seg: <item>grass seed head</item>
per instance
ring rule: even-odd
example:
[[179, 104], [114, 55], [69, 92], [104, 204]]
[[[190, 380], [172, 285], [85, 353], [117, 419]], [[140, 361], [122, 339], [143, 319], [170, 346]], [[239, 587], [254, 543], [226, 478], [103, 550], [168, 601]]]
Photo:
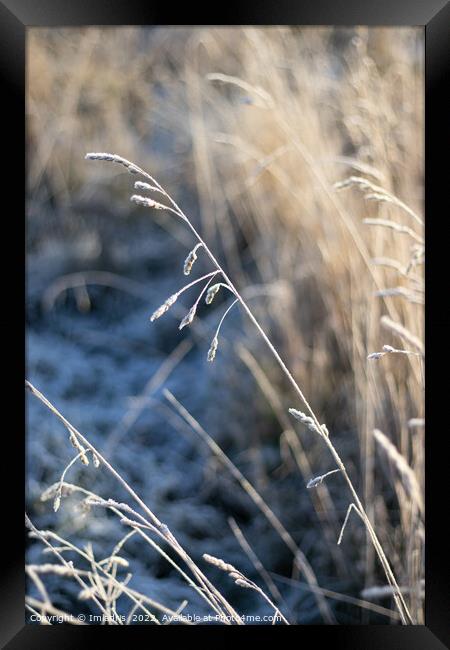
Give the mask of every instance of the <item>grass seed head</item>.
[[160, 317], [168, 311], [178, 298], [178, 294], [173, 294], [157, 309], [153, 313], [150, 318], [152, 322]]
[[134, 185], [135, 189], [139, 190], [152, 191], [160, 192], [159, 188], [156, 187], [145, 182], [140, 181], [136, 181]]
[[135, 174], [141, 173], [141, 170], [133, 163], [120, 156], [115, 154], [105, 153], [87, 153], [84, 159], [91, 160], [99, 160], [118, 163], [126, 167], [130, 173]]
[[211, 304], [214, 298], [218, 292], [220, 288], [220, 283], [219, 283], [212, 285], [208, 290], [205, 299], [206, 304]]
[[79, 453], [81, 462], [85, 465], [89, 465], [89, 461], [87, 455], [86, 456], [86, 451], [82, 446], [77, 439], [77, 438], [73, 432], [71, 432], [69, 438], [70, 441], [72, 445]]
[[182, 320], [179, 326], [179, 330], [181, 330], [186, 326], [191, 324], [195, 316], [196, 312], [197, 304], [193, 305], [185, 316]]
[[383, 357], [386, 354], [383, 352], [376, 352], [369, 354], [367, 357], [368, 360], [377, 360]]
[[203, 554], [203, 559], [210, 564], [223, 571], [240, 576], [240, 574], [237, 574], [234, 566], [228, 563], [224, 562], [224, 560], [208, 554]]
[[307, 484], [307, 488], [310, 489], [316, 487], [322, 483], [323, 481], [323, 476], [319, 476], [309, 480]]
[[157, 209], [166, 209], [168, 207], [150, 198], [139, 195], [131, 195], [130, 201], [142, 206]]
[[254, 587], [253, 586], [250, 582], [245, 579], [241, 577], [240, 577], [235, 580], [235, 584], [239, 586], [244, 588], [248, 588], [252, 589]]
[[189, 253], [185, 260], [183, 270], [184, 275], [189, 275], [192, 269], [193, 265], [197, 259], [198, 256], [197, 256], [196, 252], [198, 249], [202, 244], [197, 244]]
[[304, 413], [298, 410], [293, 408], [289, 408], [289, 413], [307, 427], [311, 430], [315, 432], [324, 433], [321, 431], [319, 431], [312, 417], [308, 416]]
[[61, 502], [61, 494], [62, 493], [58, 492], [55, 497], [54, 501], [53, 506], [54, 511], [57, 512], [59, 509]]
[[215, 358], [217, 349], [218, 347], [218, 340], [217, 336], [215, 336], [212, 341], [209, 350], [208, 349], [207, 359], [209, 362], [213, 362]]

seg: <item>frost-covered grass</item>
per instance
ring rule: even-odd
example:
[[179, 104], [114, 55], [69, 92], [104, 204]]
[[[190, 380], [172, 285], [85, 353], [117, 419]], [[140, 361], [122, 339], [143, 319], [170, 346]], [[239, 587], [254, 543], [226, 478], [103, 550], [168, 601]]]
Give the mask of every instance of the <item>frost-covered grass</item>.
[[[369, 518], [415, 622], [423, 622], [423, 292], [421, 40], [417, 32], [384, 30], [203, 30], [150, 30], [33, 31], [29, 81], [30, 135], [27, 378], [80, 431], [169, 530], [230, 607], [243, 614], [269, 614], [270, 602], [203, 560], [203, 553], [222, 559], [260, 587], [291, 623], [324, 623], [324, 601], [341, 624], [400, 620], [378, 554], [349, 500], [342, 471], [328, 474], [336, 468], [316, 428], [324, 422]], [[80, 551], [60, 551], [67, 561], [73, 560], [88, 591], [66, 570], [44, 565], [62, 561], [42, 552], [44, 542], [33, 540], [28, 549], [29, 607], [74, 613], [98, 611], [96, 601], [127, 617], [143, 595], [146, 607], [162, 621], [164, 611], [208, 615], [212, 606], [138, 531], [127, 538], [115, 564], [110, 554], [128, 529], [110, 506], [96, 505], [81, 489], [122, 504], [128, 495], [106, 467], [74, 461], [63, 480], [78, 488], [60, 486], [60, 505], [54, 513], [55, 492], [40, 499], [77, 454], [63, 425], [38, 400], [28, 396], [27, 509], [34, 524], [73, 543]], [[184, 209], [275, 346], [318, 419], [309, 412], [251, 322], [234, 305], [215, 338], [218, 324], [234, 297], [222, 286], [207, 306], [207, 289], [188, 328], [177, 329], [198, 296], [196, 284], [177, 298], [165, 315], [149, 323], [151, 314], [186, 283], [212, 271], [206, 255], [176, 215], [129, 204], [130, 175], [82, 160], [86, 151], [106, 149], [119, 153], [149, 169]], [[248, 480], [282, 525], [274, 526], [239, 480], [239, 473]], [[317, 582], [309, 580], [291, 549], [299, 547]], [[137, 186], [136, 194], [161, 202], [164, 196]], [[215, 441], [236, 469], [237, 475], [207, 441]], [[95, 576], [102, 558], [110, 576]], [[162, 539], [162, 548], [173, 561], [171, 545]], [[121, 596], [114, 581], [128, 581]], [[48, 593], [46, 601], [37, 574]]]

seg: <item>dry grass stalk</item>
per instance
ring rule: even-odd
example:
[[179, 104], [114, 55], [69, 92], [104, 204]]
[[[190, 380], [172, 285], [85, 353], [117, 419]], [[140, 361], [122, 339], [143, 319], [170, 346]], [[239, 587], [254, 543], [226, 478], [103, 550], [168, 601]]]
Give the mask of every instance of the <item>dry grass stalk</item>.
[[397, 197], [383, 188], [373, 183], [369, 180], [367, 178], [355, 176], [351, 176], [343, 181], [334, 184], [334, 189], [337, 190], [346, 189], [352, 187], [356, 187], [365, 192], [364, 198], [368, 200], [372, 200], [388, 202], [400, 208], [410, 215], [417, 223], [423, 226], [423, 221], [413, 210]]
[[384, 433], [378, 429], [374, 429], [373, 433], [375, 438], [386, 454], [398, 472], [404, 487], [408, 495], [417, 506], [422, 514], [424, 514], [424, 505], [418, 480], [415, 473], [404, 457]]
[[210, 362], [214, 361], [216, 354], [218, 346], [218, 336], [223, 323], [226, 317], [234, 305], [236, 305], [238, 301], [237, 297], [229, 306], [224, 313], [220, 320], [218, 325], [214, 336], [211, 342], [210, 347], [207, 354], [207, 360]]
[[399, 224], [391, 220], [384, 219], [378, 218], [365, 218], [363, 221], [364, 224], [368, 225], [384, 227], [393, 230], [397, 233], [408, 234], [412, 239], [420, 244], [423, 244], [423, 238], [410, 228], [410, 227]]
[[421, 353], [405, 350], [397, 349], [387, 344], [383, 346], [383, 351], [379, 352], [370, 353], [367, 357], [368, 361], [373, 359], [377, 360], [388, 354], [398, 354], [418, 356], [422, 356]]
[[360, 517], [363, 521], [364, 523], [364, 520], [360, 512], [353, 502], [351, 503], [348, 508], [346, 514], [337, 543], [339, 545], [341, 544], [343, 536], [344, 531], [346, 527], [351, 511], [354, 510]]
[[[361, 594], [362, 597], [368, 599], [381, 599], [389, 597], [392, 597], [392, 587], [386, 586], [376, 586], [367, 588], [362, 591]], [[406, 594], [411, 592], [411, 588], [402, 586], [400, 588], [402, 592]], [[421, 595], [424, 599], [424, 581], [422, 581], [421, 588]]]
[[397, 286], [399, 287], [394, 287], [381, 289], [376, 291], [374, 295], [378, 297], [395, 297], [395, 296], [404, 298], [410, 302], [416, 304], [424, 305], [424, 300], [423, 295], [419, 292], [415, 292], [401, 286]]
[[416, 336], [412, 333], [404, 326], [402, 324], [392, 320], [392, 319], [387, 316], [382, 316], [381, 321], [380, 320], [382, 326], [392, 332], [411, 345], [423, 355], [424, 355], [424, 345], [421, 339]]
[[269, 108], [273, 106], [273, 100], [269, 93], [259, 86], [258, 87], [251, 84], [238, 77], [219, 73], [209, 73], [206, 77], [208, 81], [216, 81], [237, 86], [242, 89], [251, 94], [253, 94], [263, 100], [265, 107]]
[[[400, 620], [400, 616], [398, 612], [378, 605], [367, 600], [365, 600], [337, 592], [332, 590], [318, 587], [318, 589], [327, 597], [341, 602], [354, 605], [364, 610], [369, 610], [387, 617], [396, 622]], [[283, 583], [299, 588], [303, 589], [307, 588], [310, 589], [312, 588], [291, 578], [289, 578], [272, 573], [273, 577]], [[390, 590], [390, 594], [392, 594], [392, 589], [388, 586], [386, 587]]]
[[142, 412], [148, 405], [152, 395], [167, 379], [177, 366], [193, 347], [193, 341], [187, 338], [180, 342], [168, 356], [164, 360], [159, 367], [146, 384], [141, 394], [133, 401], [131, 406], [126, 412], [121, 420], [109, 435], [105, 445], [105, 455], [110, 456], [114, 451], [120, 441], [126, 434], [137, 420]]

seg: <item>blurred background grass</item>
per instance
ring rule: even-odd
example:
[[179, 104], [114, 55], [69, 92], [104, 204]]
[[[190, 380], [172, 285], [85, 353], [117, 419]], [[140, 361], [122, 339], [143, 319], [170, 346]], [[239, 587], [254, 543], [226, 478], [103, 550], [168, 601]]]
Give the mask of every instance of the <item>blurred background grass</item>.
[[[423, 622], [424, 533], [422, 519], [396, 469], [373, 437], [374, 427], [382, 430], [408, 462], [423, 487], [424, 431], [407, 423], [424, 415], [420, 359], [396, 355], [369, 362], [366, 356], [385, 345], [406, 346], [379, 322], [386, 315], [423, 339], [422, 265], [403, 275], [418, 245], [409, 235], [363, 224], [364, 217], [390, 219], [424, 233], [410, 215], [390, 202], [366, 200], [357, 187], [337, 192], [332, 185], [352, 175], [363, 177], [398, 197], [419, 215], [423, 213], [423, 29], [417, 28], [130, 28], [29, 29], [27, 69], [27, 264], [28, 374], [81, 431], [89, 432], [151, 504], [170, 521], [194, 556], [207, 552], [246, 564], [226, 520], [235, 515], [300, 622], [321, 621], [313, 598], [292, 568], [292, 558], [225, 474], [165, 412], [159, 391], [143, 409], [136, 412], [136, 398], [168, 354], [175, 354], [175, 369], [166, 382], [261, 491], [310, 560], [321, 587], [358, 597], [363, 589], [385, 583], [361, 523], [350, 519], [341, 548], [334, 545], [348, 505], [348, 494], [336, 475], [313, 494], [304, 487], [309, 478], [333, 468], [320, 441], [306, 429], [293, 434], [283, 414], [296, 401], [248, 322], [233, 315], [223, 328], [225, 342], [213, 366], [205, 363], [209, 338], [225, 303], [201, 316], [191, 333], [180, 335], [171, 314], [150, 327], [147, 316], [182, 284], [182, 263], [193, 242], [181, 225], [163, 213], [152, 214], [129, 203], [130, 176], [115, 167], [83, 160], [87, 151], [111, 151], [136, 162], [159, 180], [195, 222], [240, 289], [246, 287], [251, 304], [313, 406], [331, 432], [362, 497], [417, 621]], [[38, 522], [96, 542], [101, 549], [118, 541], [112, 522], [99, 515], [55, 514], [38, 500], [42, 489], [58, 478], [70, 455], [63, 432], [40, 409], [29, 403], [27, 501]], [[148, 580], [164, 601], [183, 597], [173, 575], [155, 562], [143, 560], [131, 545], [130, 554], [139, 564], [135, 579]], [[389, 618], [335, 599], [331, 600], [341, 623], [387, 622]], [[408, 295], [378, 297], [375, 292], [400, 285]], [[236, 606], [261, 607], [238, 590]], [[56, 592], [64, 605], [75, 597], [55, 583]], [[95, 477], [109, 497], [115, 494], [107, 479]], [[372, 259], [389, 258], [391, 265], [374, 264]], [[198, 273], [210, 270], [199, 256]], [[84, 469], [71, 471], [85, 483]], [[380, 604], [390, 607], [389, 595]]]

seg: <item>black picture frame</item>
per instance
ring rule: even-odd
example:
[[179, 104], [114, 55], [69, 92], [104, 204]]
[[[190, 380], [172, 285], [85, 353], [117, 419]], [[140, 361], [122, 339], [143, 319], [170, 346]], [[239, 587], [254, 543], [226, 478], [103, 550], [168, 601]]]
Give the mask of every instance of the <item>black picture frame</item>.
[[[23, 208], [25, 153], [23, 148], [25, 125], [25, 42], [27, 28], [33, 26], [213, 24], [384, 25], [421, 25], [425, 28], [426, 86], [425, 90], [426, 230], [427, 263], [426, 268], [427, 307], [426, 312], [426, 346], [428, 350], [426, 408], [427, 429], [426, 458], [426, 505], [428, 517], [426, 543], [426, 626], [334, 626], [282, 628], [264, 627], [263, 635], [295, 634], [300, 642], [359, 650], [367, 649], [428, 650], [450, 647], [449, 544], [446, 532], [447, 456], [443, 451], [448, 417], [446, 406], [448, 359], [446, 339], [450, 324], [446, 295], [448, 240], [444, 232], [447, 216], [443, 209], [448, 202], [448, 135], [448, 103], [445, 99], [449, 79], [450, 5], [444, 0], [319, 0], [300, 2], [292, 0], [217, 3], [214, 8], [186, 3], [175, 12], [167, 3], [141, 3], [131, 0], [92, 0], [88, 3], [71, 0], [3, 0], [0, 4], [0, 73], [2, 81], [3, 134], [12, 135], [10, 146], [3, 145], [3, 180], [4, 233], [11, 224], [10, 234], [4, 236], [5, 246], [15, 254], [1, 257], [6, 264], [3, 276], [7, 281], [8, 298], [4, 298], [7, 316], [2, 318], [5, 341], [15, 340], [14, 362], [7, 372], [8, 413], [14, 413], [12, 434], [4, 424], [3, 470], [0, 474], [3, 482], [3, 556], [0, 595], [0, 647], [18, 648], [79, 648], [98, 634], [99, 626], [25, 626], [24, 613], [25, 576], [24, 571], [23, 519], [20, 497], [24, 495], [24, 412], [23, 383], [25, 360], [22, 320], [24, 300], [24, 229]], [[115, 634], [141, 634], [146, 627], [115, 628]], [[240, 628], [248, 638], [262, 629], [252, 627]], [[201, 626], [200, 633], [216, 634], [216, 627]], [[10, 199], [10, 208], [5, 210], [6, 198]]]

